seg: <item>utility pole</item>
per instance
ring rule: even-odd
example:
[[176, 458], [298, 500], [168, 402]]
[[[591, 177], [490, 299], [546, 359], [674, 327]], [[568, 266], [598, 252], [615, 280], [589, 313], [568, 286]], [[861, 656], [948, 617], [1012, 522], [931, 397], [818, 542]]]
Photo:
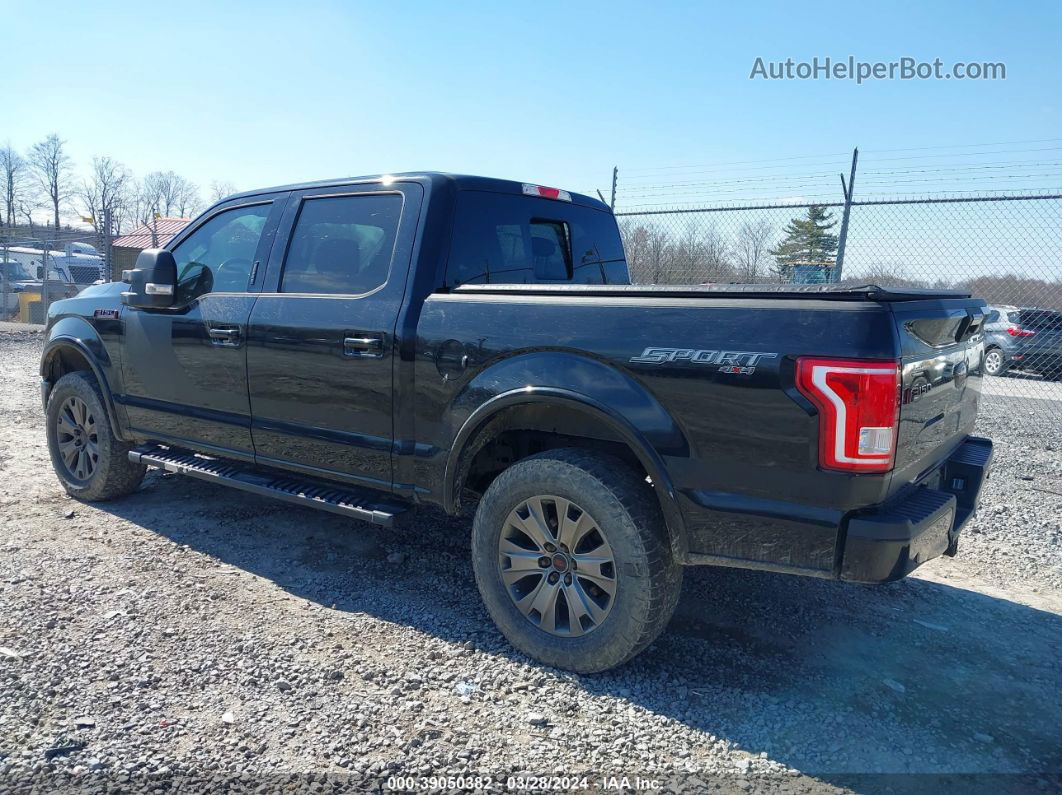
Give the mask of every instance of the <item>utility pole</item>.
[[612, 178], [611, 197], [610, 206], [614, 213], [616, 204], [616, 195], [618, 175], [618, 166], [614, 166]]
[[103, 258], [100, 264], [100, 269], [99, 278], [105, 281], [110, 281], [114, 279], [112, 262], [111, 257], [111, 228], [112, 220], [110, 208], [104, 207], [104, 213]]
[[850, 174], [847, 185], [843, 174], [840, 175], [841, 182], [844, 195], [844, 204], [841, 228], [839, 234], [838, 248], [832, 282], [841, 282], [852, 200], [858, 157], [858, 148], [854, 148], [852, 157]]
[[[50, 303], [49, 278], [49, 248], [51, 244], [48, 240], [44, 240], [42, 252], [42, 267], [43, 271], [42, 276], [41, 297], [42, 323], [47, 323], [47, 316]], [[29, 321], [32, 322], [32, 317]]]
[[10, 320], [10, 309], [9, 305], [11, 293], [9, 286], [9, 273], [8, 244], [6, 235], [3, 242], [0, 246], [0, 300], [2, 300], [2, 304], [0, 304], [0, 320]]

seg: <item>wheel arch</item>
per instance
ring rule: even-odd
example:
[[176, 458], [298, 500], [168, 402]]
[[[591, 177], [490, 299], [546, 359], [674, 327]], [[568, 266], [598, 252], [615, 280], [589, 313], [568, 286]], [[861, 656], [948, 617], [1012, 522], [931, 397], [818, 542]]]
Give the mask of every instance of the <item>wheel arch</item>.
[[[446, 463], [443, 487], [443, 506], [450, 514], [459, 511], [462, 489], [474, 460], [489, 445], [506, 433], [538, 432], [552, 435], [560, 439], [575, 439], [575, 444], [556, 444], [551, 446], [584, 446], [601, 448], [624, 457], [623, 452], [643, 470], [652, 482], [676, 559], [683, 559], [687, 548], [685, 528], [675, 489], [660, 453], [629, 419], [608, 405], [592, 397], [566, 388], [553, 386], [525, 386], [501, 392], [483, 403], [467, 417], [456, 436]], [[575, 419], [581, 432], [573, 434], [562, 431], [573, 427]]]
[[995, 343], [988, 343], [985, 347], [982, 360], [982, 365], [987, 373], [987, 363], [989, 355], [994, 352], [997, 352], [1001, 358], [1000, 367], [997, 373], [993, 373], [990, 375], [1001, 375], [1008, 369], [1012, 361], [1011, 356], [1003, 346]]
[[43, 350], [40, 363], [40, 375], [42, 379], [42, 400], [46, 410], [48, 397], [53, 386], [59, 379], [70, 372], [85, 371], [92, 374], [100, 388], [106, 413], [112, 430], [116, 437], [124, 440], [106, 372], [111, 363], [97, 337], [95, 341], [97, 345], [90, 346], [83, 338], [65, 334], [57, 334], [50, 339]]

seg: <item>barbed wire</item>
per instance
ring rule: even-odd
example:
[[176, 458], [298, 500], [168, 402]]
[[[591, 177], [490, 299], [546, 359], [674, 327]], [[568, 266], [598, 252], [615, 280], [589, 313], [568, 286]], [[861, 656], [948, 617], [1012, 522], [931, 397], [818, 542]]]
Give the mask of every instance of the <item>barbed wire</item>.
[[[840, 157], [844, 158], [849, 156], [850, 152], [841, 152], [813, 155], [801, 155], [750, 160], [726, 161], [710, 163], [658, 166], [652, 167], [637, 167], [623, 170], [628, 176], [652, 171], [681, 170], [687, 171], [697, 168], [713, 168], [724, 166], [772, 163], [779, 163], [796, 160]], [[1033, 139], [973, 144], [946, 144], [917, 147], [909, 147], [885, 149], [864, 149], [862, 153], [871, 155], [885, 153], [924, 151], [947, 149], [959, 149], [1004, 146], [1011, 147], [1029, 144], [1062, 142], [1062, 138]], [[944, 156], [980, 156], [985, 152], [953, 152]], [[1042, 151], [1044, 150], [1002, 150], [1013, 152]], [[939, 153], [925, 156], [940, 157]], [[916, 159], [924, 156], [912, 156]]]

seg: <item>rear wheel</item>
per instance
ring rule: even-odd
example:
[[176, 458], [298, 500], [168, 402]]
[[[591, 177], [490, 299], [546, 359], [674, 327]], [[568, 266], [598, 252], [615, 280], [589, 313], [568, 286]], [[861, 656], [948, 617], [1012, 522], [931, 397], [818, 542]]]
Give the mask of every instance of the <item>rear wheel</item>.
[[107, 500], [126, 495], [136, 490], [142, 481], [146, 467], [130, 462], [127, 456], [131, 446], [120, 441], [113, 434], [98, 385], [90, 373], [78, 371], [66, 374], [55, 384], [49, 396], [46, 413], [49, 450], [55, 472], [67, 492], [78, 499], [89, 501]]
[[1006, 367], [1005, 358], [1000, 348], [992, 347], [985, 353], [984, 366], [986, 374], [993, 376], [999, 376], [1005, 371]]
[[585, 673], [601, 671], [622, 664], [647, 647], [667, 625], [679, 597], [682, 569], [673, 559], [658, 504], [650, 486], [619, 459], [579, 449], [553, 450], [518, 462], [496, 478], [479, 504], [473, 528], [473, 563], [478, 586], [490, 614], [506, 638], [518, 649], [549, 665]]

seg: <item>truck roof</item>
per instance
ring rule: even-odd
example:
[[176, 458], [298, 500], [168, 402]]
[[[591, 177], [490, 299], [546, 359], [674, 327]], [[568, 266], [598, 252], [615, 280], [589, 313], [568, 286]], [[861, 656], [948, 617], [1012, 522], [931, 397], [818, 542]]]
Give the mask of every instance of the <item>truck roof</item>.
[[[416, 171], [397, 173], [348, 177], [306, 182], [251, 190], [227, 196], [226, 200], [248, 197], [269, 193], [358, 184], [393, 181], [415, 181], [425, 183], [449, 182], [455, 184], [458, 190], [476, 190], [515, 194], [523, 194], [523, 187], [526, 183], [505, 179], [430, 171]], [[571, 197], [572, 203], [611, 212], [611, 208], [601, 200], [586, 195], [568, 191]]]

